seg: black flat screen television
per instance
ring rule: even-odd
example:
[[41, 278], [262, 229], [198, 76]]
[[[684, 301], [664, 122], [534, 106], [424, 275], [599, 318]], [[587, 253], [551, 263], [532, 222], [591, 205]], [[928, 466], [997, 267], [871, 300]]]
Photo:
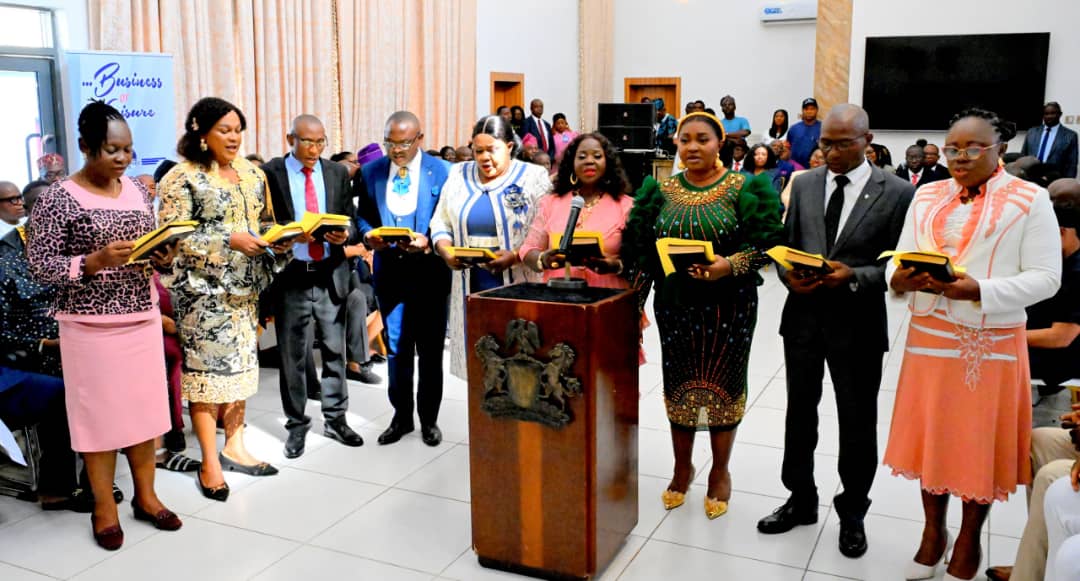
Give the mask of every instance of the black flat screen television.
[[1044, 103], [1050, 33], [1045, 33], [883, 37], [867, 37], [863, 94], [863, 106], [869, 114], [873, 129], [894, 130], [946, 130], [951, 116], [965, 108], [975, 106], [994, 111], [1023, 130], [1041, 123], [1041, 110]]

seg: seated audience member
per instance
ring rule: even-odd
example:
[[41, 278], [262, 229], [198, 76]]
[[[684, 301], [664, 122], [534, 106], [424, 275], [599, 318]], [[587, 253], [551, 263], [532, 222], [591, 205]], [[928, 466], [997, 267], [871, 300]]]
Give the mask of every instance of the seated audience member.
[[787, 208], [790, 201], [790, 196], [793, 182], [795, 178], [802, 174], [825, 164], [825, 157], [823, 152], [820, 148], [816, 148], [810, 155], [809, 163], [810, 167], [807, 169], [801, 169], [792, 173], [787, 182], [785, 187], [780, 196], [783, 209]]
[[201, 463], [183, 454], [186, 449], [186, 442], [183, 431], [184, 427], [181, 382], [183, 358], [175, 319], [176, 314], [172, 304], [171, 295], [161, 282], [159, 274], [155, 273], [152, 278], [159, 297], [159, 308], [161, 314], [166, 370], [166, 379], [169, 398], [169, 408], [171, 427], [163, 436], [156, 439], [156, 467], [176, 472], [192, 472], [199, 469]]
[[348, 171], [349, 178], [352, 179], [359, 168], [357, 161], [357, 155], [350, 151], [342, 151], [331, 156], [329, 160], [340, 163], [346, 167]]
[[720, 119], [726, 134], [726, 139], [733, 141], [741, 139], [744, 140], [749, 136], [751, 129], [749, 122], [745, 117], [735, 116], [736, 106], [735, 100], [730, 94], [721, 99], [721, 108], [723, 115]]
[[745, 140], [741, 138], [727, 140], [731, 145], [731, 150], [732, 158], [728, 167], [735, 172], [742, 171], [746, 157], [749, 148]]
[[456, 157], [459, 162], [472, 161], [473, 159], [473, 154], [472, 149], [470, 145], [464, 145], [466, 146], [461, 146], [456, 149]]
[[[767, 145], [771, 145], [776, 142], [785, 140], [789, 129], [788, 112], [784, 109], [779, 109], [774, 112], [771, 125], [763, 141]], [[774, 148], [774, 153], [778, 154]]]
[[1080, 579], [1080, 461], [1074, 467], [1069, 477], [1060, 478], [1047, 489], [1044, 505], [1049, 540], [1046, 574], [1046, 581], [1075, 581]]
[[886, 146], [880, 144], [872, 143], [866, 147], [866, 158], [874, 165], [886, 172], [895, 174], [895, 170], [892, 165], [891, 154]]
[[547, 172], [551, 174], [553, 169], [551, 157], [545, 152], [541, 151], [537, 151], [530, 157], [530, 163], [544, 167]]
[[66, 167], [64, 158], [58, 154], [54, 153], [42, 155], [37, 161], [37, 165], [39, 173], [38, 179], [48, 182], [50, 184], [60, 181], [67, 177]]
[[176, 161], [166, 159], [157, 166], [154, 171], [153, 176], [155, 184], [160, 183], [165, 176], [171, 169], [177, 165]]
[[764, 173], [769, 174], [774, 190], [780, 192], [783, 188], [785, 178], [780, 173], [777, 168], [777, 160], [775, 155], [771, 148], [763, 143], [759, 143], [750, 148], [750, 152], [744, 157], [745, 161], [742, 172], [754, 176]]
[[141, 183], [147, 190], [153, 199], [157, 199], [156, 182], [151, 174], [139, 174], [135, 179]]
[[456, 149], [452, 146], [447, 145], [443, 147], [439, 150], [439, 157], [446, 161], [450, 163], [454, 163], [457, 161], [456, 156]]
[[925, 156], [922, 145], [914, 144], [905, 149], [905, 165], [896, 170], [896, 175], [918, 187], [935, 181], [931, 172], [924, 170], [923, 165]]
[[939, 163], [940, 157], [940, 149], [936, 144], [924, 142], [926, 140], [918, 140], [917, 143], [922, 143], [924, 152], [924, 167], [931, 172], [936, 177], [935, 181], [950, 178], [951, 174], [946, 166]]
[[506, 121], [511, 122], [512, 120], [512, 115], [511, 108], [507, 106], [503, 105], [497, 108], [495, 114], [503, 117]]
[[521, 140], [521, 150], [518, 156], [519, 160], [531, 163], [533, 155], [540, 151], [536, 138], [530, 134], [526, 134]]
[[266, 161], [257, 153], [248, 154], [245, 158], [257, 167], [261, 167]]
[[[1048, 560], [1056, 557], [1049, 552], [1050, 542], [1046, 514], [1049, 509], [1049, 489], [1054, 482], [1064, 479], [1068, 481], [1071, 473], [1072, 482], [1076, 483], [1077, 473], [1076, 467], [1080, 465], [1080, 452], [1075, 446], [1080, 440], [1080, 434], [1075, 427], [1071, 432], [1059, 427], [1043, 427], [1032, 430], [1031, 449], [1031, 460], [1034, 479], [1028, 491], [1028, 520], [1023, 530], [1013, 566], [995, 566], [984, 571], [989, 581], [1043, 581], [1048, 578]], [[1080, 423], [1080, 405], [1074, 405], [1071, 412], [1060, 417], [1063, 422]]]
[[558, 164], [571, 141], [576, 138], [578, 134], [569, 127], [565, 114], [561, 113], [556, 113], [553, 117], [553, 123], [552, 128], [555, 145], [555, 150], [554, 163]]
[[14, 183], [6, 181], [0, 182], [0, 236], [5, 235], [26, 222], [26, 213], [24, 207], [24, 198], [22, 193]]
[[776, 166], [778, 174], [782, 176], [786, 184], [792, 174], [799, 169], [794, 163], [787, 159], [782, 158], [785, 151], [785, 142], [781, 140], [774, 140], [769, 144], [769, 148], [771, 149], [776, 160]]
[[1077, 233], [1080, 228], [1080, 182], [1066, 178], [1054, 182], [1049, 189], [1061, 235], [1063, 262], [1061, 287], [1053, 297], [1033, 305], [1027, 309], [1027, 340], [1030, 358], [1032, 378], [1042, 380], [1046, 385], [1039, 390], [1042, 395], [1053, 394], [1063, 389], [1062, 382], [1080, 376], [1080, 277], [1080, 238]]

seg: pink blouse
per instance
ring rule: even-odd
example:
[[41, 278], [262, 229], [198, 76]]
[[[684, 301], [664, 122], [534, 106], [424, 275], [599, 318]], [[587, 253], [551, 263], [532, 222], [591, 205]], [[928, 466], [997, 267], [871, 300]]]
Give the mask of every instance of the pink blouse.
[[[582, 210], [576, 231], [595, 231], [603, 234], [604, 253], [608, 256], [619, 256], [622, 234], [633, 203], [632, 196], [622, 195], [617, 199], [605, 194], [600, 197], [596, 205]], [[553, 236], [564, 231], [570, 211], [571, 195], [548, 194], [541, 198], [536, 216], [518, 255], [523, 259], [532, 250], [544, 251], [550, 249]], [[628, 288], [629, 282], [616, 274], [598, 274], [584, 267], [571, 267], [571, 276], [585, 279], [590, 286], [613, 288]], [[564, 276], [564, 269], [544, 271], [544, 280]]]
[[557, 165], [569, 145], [578, 135], [577, 133], [571, 130], [560, 133], [554, 133], [553, 136], [555, 143], [555, 156], [553, 163]]

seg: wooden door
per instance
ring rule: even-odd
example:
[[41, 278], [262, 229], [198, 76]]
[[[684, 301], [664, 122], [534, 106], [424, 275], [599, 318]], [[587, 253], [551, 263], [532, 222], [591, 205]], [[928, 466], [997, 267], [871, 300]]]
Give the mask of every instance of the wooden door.
[[682, 115], [683, 107], [681, 100], [681, 77], [626, 77], [624, 81], [624, 102], [629, 103], [639, 103], [642, 97], [649, 97], [650, 99], [663, 98], [668, 112], [677, 118]]
[[491, 112], [495, 113], [500, 106], [519, 106], [524, 108], [524, 74], [518, 73], [491, 72], [490, 76], [491, 88]]

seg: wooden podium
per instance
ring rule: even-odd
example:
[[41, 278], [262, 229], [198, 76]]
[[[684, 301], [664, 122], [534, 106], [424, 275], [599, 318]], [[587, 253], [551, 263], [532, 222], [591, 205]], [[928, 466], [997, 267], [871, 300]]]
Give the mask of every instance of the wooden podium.
[[467, 329], [471, 495], [473, 547], [481, 565], [547, 579], [589, 579], [611, 562], [638, 519], [638, 318], [634, 291], [594, 288], [558, 291], [539, 284], [521, 284], [468, 296]]

